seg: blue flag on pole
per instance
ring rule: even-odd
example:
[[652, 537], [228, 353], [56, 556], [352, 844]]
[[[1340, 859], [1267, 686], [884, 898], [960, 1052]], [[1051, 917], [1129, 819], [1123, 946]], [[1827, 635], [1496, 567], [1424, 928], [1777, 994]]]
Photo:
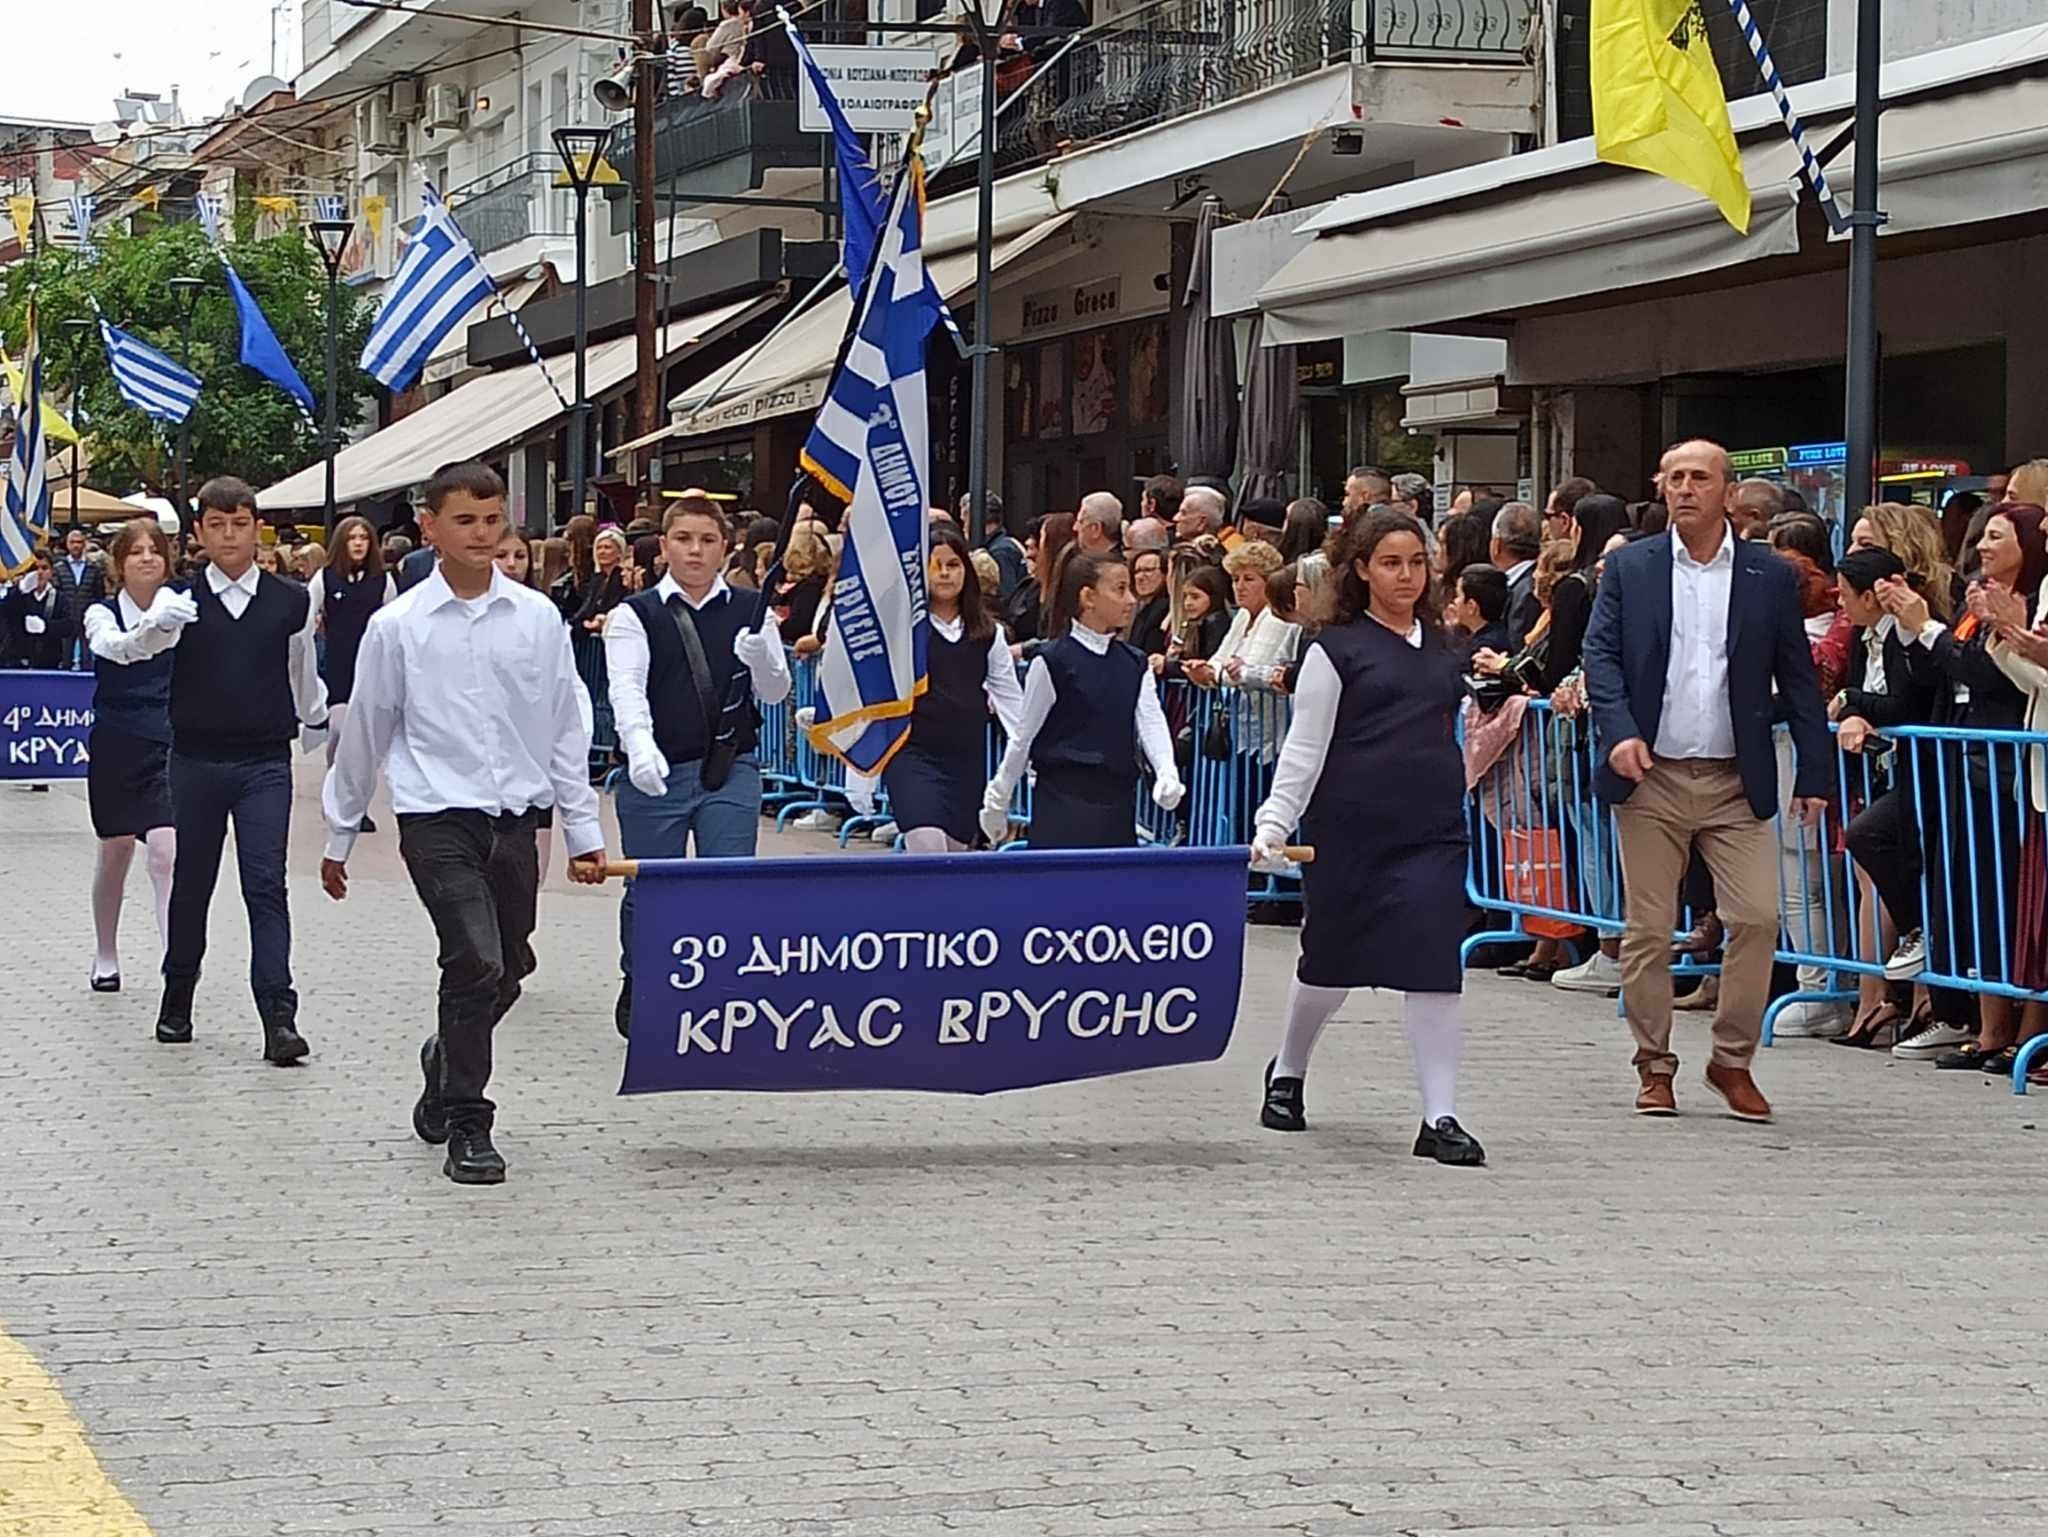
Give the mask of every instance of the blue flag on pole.
[[828, 122], [833, 141], [843, 231], [842, 262], [851, 292], [860, 294], [877, 249], [886, 212], [885, 198], [880, 179], [870, 164], [860, 137], [851, 127], [826, 78], [786, 9], [779, 7], [777, 13], [784, 24], [797, 57], [815, 89]]
[[241, 324], [240, 361], [292, 396], [309, 420], [314, 416], [314, 396], [286, 354], [256, 300], [223, 253], [222, 264]]

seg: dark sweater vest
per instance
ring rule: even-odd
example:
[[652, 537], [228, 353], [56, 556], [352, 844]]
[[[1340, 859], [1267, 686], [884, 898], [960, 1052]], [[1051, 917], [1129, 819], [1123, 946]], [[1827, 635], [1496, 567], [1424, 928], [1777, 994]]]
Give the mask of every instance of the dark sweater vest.
[[222, 762], [256, 761], [288, 755], [299, 725], [288, 665], [292, 638], [304, 627], [311, 596], [304, 590], [265, 572], [240, 619], [232, 616], [204, 577], [191, 584], [199, 618], [185, 627], [173, 652], [170, 707], [174, 751], [184, 756]]
[[934, 629], [929, 633], [926, 692], [917, 699], [913, 713], [909, 749], [935, 758], [985, 754], [989, 716], [986, 689], [990, 637], [949, 642]]
[[[123, 665], [95, 655], [94, 725], [144, 740], [168, 744], [171, 739], [169, 708], [174, 652], [165, 651], [145, 661]], [[128, 629], [117, 598], [102, 600], [96, 605], [111, 612], [118, 629]]]
[[[657, 747], [671, 764], [700, 761], [707, 755], [716, 721], [707, 726], [700, 697], [675, 620], [658, 589], [640, 593], [627, 600], [647, 633], [650, 661], [647, 689]], [[722, 705], [735, 674], [743, 670], [734, 653], [734, 645], [752, 615], [753, 603], [728, 591], [726, 595], [684, 615], [694, 623], [711, 672], [714, 698]], [[746, 706], [738, 713], [738, 753], [751, 752], [757, 741], [756, 716], [750, 692]]]
[[336, 578], [330, 570], [324, 583], [323, 623], [326, 636], [330, 703], [346, 702], [352, 690], [357, 655], [371, 618], [382, 604], [386, 578], [380, 573], [374, 576], [360, 571], [350, 579]]
[[1040, 652], [1050, 674], [1057, 698], [1034, 742], [1030, 761], [1038, 768], [1084, 768], [1136, 774], [1138, 749], [1135, 718], [1139, 690], [1147, 681], [1147, 659], [1133, 647], [1113, 640], [1106, 654], [1099, 656], [1068, 635]]

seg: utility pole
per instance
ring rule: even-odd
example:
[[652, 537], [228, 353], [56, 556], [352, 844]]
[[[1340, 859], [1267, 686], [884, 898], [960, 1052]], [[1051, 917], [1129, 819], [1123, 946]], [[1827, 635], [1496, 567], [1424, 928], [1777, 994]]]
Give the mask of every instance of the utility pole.
[[[656, 100], [664, 76], [655, 0], [633, 0], [631, 27], [640, 41], [633, 102], [634, 182], [633, 188], [635, 277], [634, 298], [637, 347], [635, 381], [636, 420], [633, 437], [645, 437], [657, 430], [662, 413], [659, 332], [664, 318], [658, 305], [654, 219], [656, 176]], [[652, 447], [635, 450], [631, 473], [637, 485], [647, 486]]]
[[1852, 527], [1861, 510], [1875, 499], [1875, 463], [1878, 453], [1878, 396], [1881, 361], [1876, 292], [1877, 243], [1884, 216], [1878, 209], [1881, 40], [1881, 0], [1858, 0], [1854, 129], [1855, 162], [1851, 224], [1850, 285], [1845, 402], [1845, 437], [1847, 441], [1845, 527]]

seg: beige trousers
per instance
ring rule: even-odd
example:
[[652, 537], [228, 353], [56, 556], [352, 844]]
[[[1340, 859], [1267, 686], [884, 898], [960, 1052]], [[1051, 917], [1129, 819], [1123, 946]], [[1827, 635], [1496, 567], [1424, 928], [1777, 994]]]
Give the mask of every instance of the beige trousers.
[[1678, 907], [1678, 894], [1692, 846], [1696, 843], [1713, 877], [1717, 909], [1727, 935], [1714, 1022], [1712, 1060], [1720, 1066], [1747, 1068], [1759, 1043], [1779, 930], [1778, 844], [1770, 822], [1754, 817], [1733, 760], [1658, 760], [1617, 814], [1627, 921], [1620, 954], [1624, 1008], [1636, 1043], [1634, 1064], [1656, 1074], [1675, 1074], [1679, 1060], [1671, 1053], [1672, 997], [1670, 954]]

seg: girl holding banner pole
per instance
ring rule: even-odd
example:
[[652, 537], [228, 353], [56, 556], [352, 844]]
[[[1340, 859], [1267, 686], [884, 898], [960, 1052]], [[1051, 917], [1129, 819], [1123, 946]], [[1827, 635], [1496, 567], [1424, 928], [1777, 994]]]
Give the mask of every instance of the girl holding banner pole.
[[1321, 1032], [1354, 987], [1399, 989], [1424, 1112], [1413, 1155], [1452, 1165], [1481, 1166], [1484, 1150], [1455, 1119], [1455, 1093], [1462, 1042], [1460, 1003], [1467, 839], [1463, 763], [1453, 730], [1461, 698], [1460, 659], [1439, 632], [1424, 529], [1410, 514], [1383, 509], [1339, 535], [1330, 559], [1336, 587], [1334, 620], [1317, 633], [1301, 663], [1292, 722], [1278, 758], [1271, 794], [1256, 813], [1255, 862], [1276, 863], [1297, 824], [1317, 850], [1317, 860], [1302, 867], [1304, 913], [1300, 958], [1279, 1053], [1267, 1069], [1261, 1123], [1274, 1131], [1306, 1131], [1302, 1092], [1310, 1055]]
[[1065, 561], [1060, 580], [1059, 611], [1074, 617], [1069, 632], [1043, 648], [1032, 661], [1025, 683], [1022, 713], [997, 772], [984, 791], [980, 826], [994, 843], [1007, 832], [1010, 796], [1028, 766], [1037, 774], [1030, 837], [1032, 849], [1116, 848], [1136, 846], [1135, 803], [1140, 751], [1154, 771], [1153, 800], [1162, 810], [1175, 810], [1185, 794], [1163, 710], [1144, 655], [1116, 638], [1130, 622], [1135, 605], [1124, 560], [1113, 554], [1090, 555], [1075, 551]]
[[969, 551], [960, 533], [948, 524], [931, 527], [927, 587], [930, 622], [926, 691], [916, 699], [909, 737], [882, 770], [892, 815], [903, 832], [906, 850], [915, 853], [961, 852], [973, 846], [986, 761], [988, 720], [992, 711], [1008, 739], [1017, 736], [1025, 702], [1005, 635], [986, 612], [980, 587], [969, 568]]

